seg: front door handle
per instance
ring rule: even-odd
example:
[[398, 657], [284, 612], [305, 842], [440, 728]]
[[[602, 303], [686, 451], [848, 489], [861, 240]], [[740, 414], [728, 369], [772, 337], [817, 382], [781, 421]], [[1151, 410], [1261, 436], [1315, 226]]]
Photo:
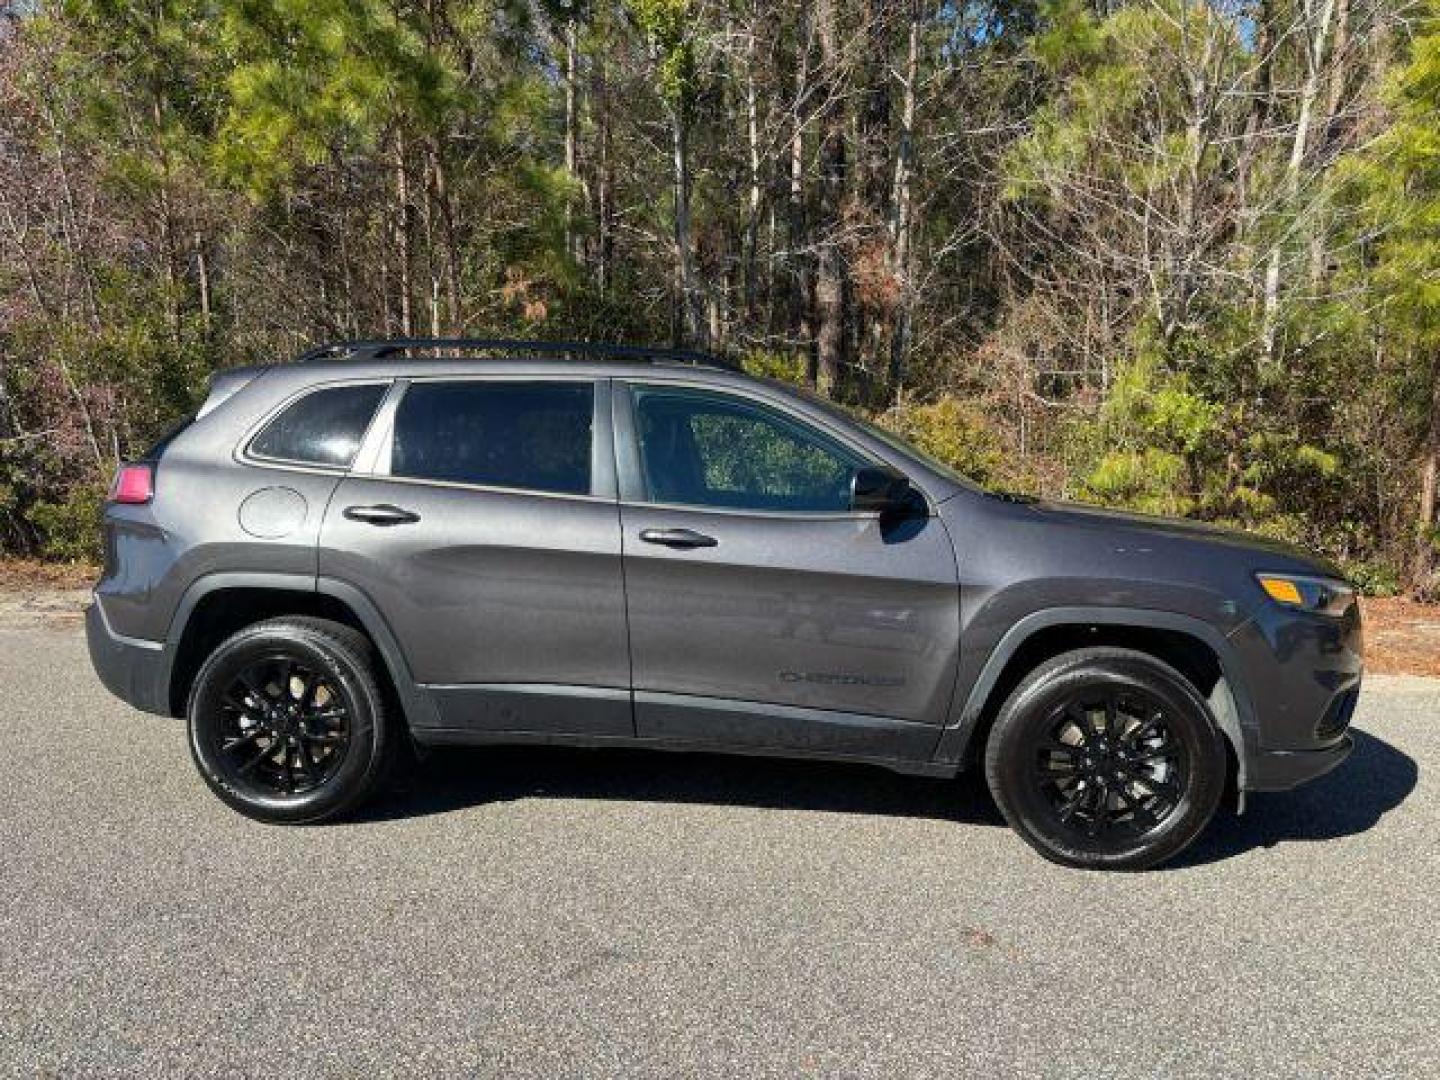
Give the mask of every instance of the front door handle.
[[389, 526], [413, 523], [420, 521], [420, 515], [408, 510], [389, 504], [379, 504], [367, 506], [349, 506], [342, 511], [344, 518], [351, 520], [379, 526]]
[[646, 529], [641, 531], [639, 535], [642, 541], [674, 548], [688, 549], [717, 546], [718, 541], [713, 537], [684, 528], [672, 529]]

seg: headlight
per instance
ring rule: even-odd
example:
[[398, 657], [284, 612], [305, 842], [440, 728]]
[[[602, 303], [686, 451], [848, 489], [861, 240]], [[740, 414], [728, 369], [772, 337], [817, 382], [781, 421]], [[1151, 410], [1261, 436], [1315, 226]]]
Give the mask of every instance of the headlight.
[[1255, 578], [1269, 598], [1284, 607], [1335, 617], [1343, 616], [1355, 601], [1355, 590], [1344, 582], [1330, 578], [1274, 573], [1258, 573]]

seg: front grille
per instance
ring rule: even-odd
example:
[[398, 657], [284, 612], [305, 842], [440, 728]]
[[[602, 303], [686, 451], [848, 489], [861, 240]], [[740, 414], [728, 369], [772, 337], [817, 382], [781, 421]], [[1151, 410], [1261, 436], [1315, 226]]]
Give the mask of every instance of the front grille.
[[1359, 689], [1356, 687], [1345, 691], [1335, 697], [1330, 704], [1315, 730], [1316, 739], [1323, 741], [1333, 739], [1343, 733], [1349, 725], [1358, 700]]

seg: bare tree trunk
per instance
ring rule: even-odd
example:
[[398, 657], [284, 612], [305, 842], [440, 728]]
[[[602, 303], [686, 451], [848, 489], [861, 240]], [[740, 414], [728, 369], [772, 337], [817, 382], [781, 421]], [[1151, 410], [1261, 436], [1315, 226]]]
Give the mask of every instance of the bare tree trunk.
[[1409, 592], [1418, 597], [1430, 600], [1436, 591], [1440, 567], [1440, 521], [1437, 517], [1437, 487], [1440, 483], [1440, 356], [1432, 361], [1430, 402], [1427, 434], [1422, 450], [1419, 473], [1419, 514]]
[[798, 17], [797, 46], [789, 153], [788, 242], [791, 260], [794, 267], [791, 325], [799, 340], [803, 342], [807, 353], [807, 378], [813, 386], [818, 381], [812, 339], [812, 279], [807, 216], [804, 194], [804, 152], [805, 116], [809, 80], [810, 42], [809, 8], [802, 4]]
[[752, 315], [755, 307], [758, 239], [761, 199], [761, 154], [759, 142], [758, 99], [755, 72], [757, 60], [757, 39], [755, 21], [759, 19], [758, 7], [752, 10], [747, 36], [747, 61], [745, 92], [749, 177], [743, 277], [743, 303], [746, 316]]
[[[170, 192], [171, 182], [171, 168], [169, 151], [162, 143], [159, 150], [161, 174], [157, 191], [161, 240], [164, 251], [166, 282], [166, 302], [173, 342], [178, 347], [181, 341], [180, 278], [178, 263], [179, 249]], [[158, 93], [152, 94], [151, 106], [152, 118], [157, 136], [163, 129], [163, 114]]]
[[[1316, 0], [1303, 0], [1305, 30], [1306, 70], [1300, 94], [1297, 119], [1284, 179], [1285, 206], [1291, 212], [1298, 212], [1296, 201], [1299, 192], [1301, 170], [1306, 156], [1316, 99], [1319, 93], [1323, 64], [1337, 0], [1320, 0], [1321, 5], [1317, 18], [1314, 6]], [[1262, 331], [1262, 359], [1267, 368], [1274, 367], [1283, 241], [1277, 237], [1269, 254], [1264, 283]]]
[[1254, 53], [1257, 58], [1251, 107], [1247, 120], [1236, 168], [1236, 209], [1241, 218], [1241, 230], [1246, 229], [1249, 223], [1246, 216], [1249, 200], [1250, 172], [1256, 154], [1263, 141], [1263, 134], [1274, 106], [1273, 67], [1275, 43], [1273, 0], [1260, 0], [1258, 12], [1255, 17], [1257, 38]]
[[457, 333], [461, 328], [459, 250], [453, 208], [450, 198], [448, 174], [442, 148], [432, 141], [429, 151], [434, 182], [434, 197], [438, 205], [445, 247], [444, 267], [446, 310], [445, 327]]
[[596, 84], [592, 99], [598, 112], [597, 121], [598, 162], [596, 168], [596, 217], [597, 247], [596, 264], [598, 289], [601, 296], [605, 296], [610, 285], [610, 269], [613, 256], [615, 224], [613, 207], [614, 187], [612, 168], [612, 129], [607, 77], [602, 52], [595, 60]]
[[846, 178], [846, 146], [842, 97], [840, 93], [840, 61], [835, 0], [817, 0], [815, 11], [822, 80], [820, 165], [821, 195], [816, 241], [818, 255], [815, 292], [817, 315], [817, 390], [824, 396], [834, 396], [845, 361], [845, 263], [840, 244], [841, 210]]
[[[866, 0], [864, 7], [862, 93], [857, 96], [857, 130], [859, 182], [856, 193], [865, 210], [856, 223], [861, 227], [851, 246], [866, 260], [871, 278], [865, 289], [858, 289], [853, 272], [849, 277], [853, 299], [847, 314], [853, 329], [852, 344], [864, 367], [871, 364], [881, 371], [889, 366], [880, 359], [886, 354], [885, 339], [893, 323], [892, 299], [889, 282], [894, 276], [894, 234], [890, 227], [894, 189], [891, 150], [894, 139], [892, 131], [891, 46], [898, 10], [894, 0]], [[883, 272], [883, 278], [876, 277], [875, 270]]]
[[564, 152], [566, 176], [571, 188], [565, 195], [565, 251], [573, 259], [579, 263], [581, 257], [577, 232], [574, 225], [573, 188], [578, 184], [577, 163], [578, 130], [577, 87], [578, 32], [576, 20], [573, 16], [566, 21], [564, 29], [565, 62], [564, 69]]
[[411, 206], [403, 137], [396, 133], [394, 167], [396, 204], [395, 211], [395, 229], [397, 234], [398, 282], [400, 305], [400, 321], [401, 337], [414, 337], [412, 281]]
[[700, 348], [708, 348], [709, 341], [708, 324], [703, 302], [698, 291], [692, 246], [690, 211], [691, 179], [689, 169], [688, 136], [688, 118], [686, 114], [686, 105], [683, 101], [672, 104], [671, 113], [674, 217], [674, 241], [679, 294], [685, 331], [688, 338]]
[[210, 282], [207, 257], [202, 233], [197, 230], [193, 237], [196, 259], [199, 296], [203, 329], [208, 336], [211, 328], [212, 312]]
[[892, 229], [895, 272], [899, 285], [891, 337], [888, 380], [891, 397], [898, 400], [903, 389], [914, 300], [911, 263], [914, 138], [921, 10], [918, 0], [911, 0], [909, 11], [906, 62], [902, 93], [901, 122], [896, 156], [892, 202]]

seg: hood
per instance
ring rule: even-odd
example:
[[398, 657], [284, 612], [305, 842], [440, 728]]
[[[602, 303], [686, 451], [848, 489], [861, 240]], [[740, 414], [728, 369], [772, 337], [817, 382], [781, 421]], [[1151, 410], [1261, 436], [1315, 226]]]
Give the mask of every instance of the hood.
[[1107, 531], [1113, 534], [1118, 530], [1139, 540], [1146, 536], [1166, 540], [1219, 546], [1237, 554], [1250, 553], [1254, 557], [1255, 569], [1291, 570], [1343, 578], [1343, 574], [1335, 565], [1295, 544], [1231, 528], [1193, 520], [1124, 511], [1086, 504], [1052, 500], [1035, 500], [1025, 504], [1027, 509], [1050, 524]]

